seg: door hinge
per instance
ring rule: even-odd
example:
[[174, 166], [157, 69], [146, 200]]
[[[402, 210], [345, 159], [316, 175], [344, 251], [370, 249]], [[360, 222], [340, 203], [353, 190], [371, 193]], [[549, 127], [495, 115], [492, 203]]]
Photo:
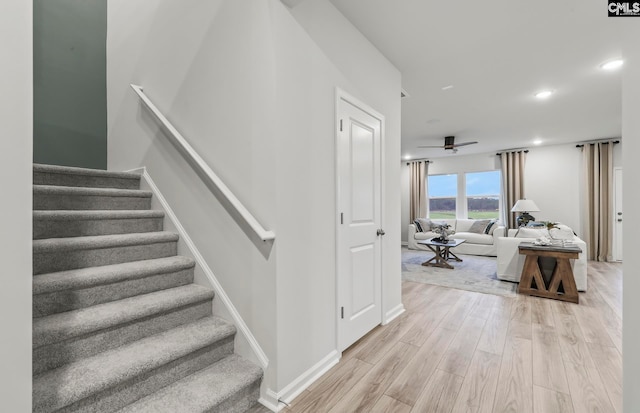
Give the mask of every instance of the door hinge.
[[339, 130], [342, 131], [343, 131], [343, 121], [341, 118], [340, 123], [340, 125]]
[[344, 319], [344, 307], [341, 307], [341, 319]]
[[340, 224], [341, 224], [345, 223], [343, 221], [343, 217], [344, 213], [340, 213]]

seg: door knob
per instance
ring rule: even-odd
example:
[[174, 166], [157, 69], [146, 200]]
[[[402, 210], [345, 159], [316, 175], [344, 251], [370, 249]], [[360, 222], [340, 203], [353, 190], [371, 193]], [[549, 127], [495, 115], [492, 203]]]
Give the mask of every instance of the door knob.
[[378, 229], [377, 231], [377, 235], [380, 236], [385, 235], [385, 231], [382, 229]]

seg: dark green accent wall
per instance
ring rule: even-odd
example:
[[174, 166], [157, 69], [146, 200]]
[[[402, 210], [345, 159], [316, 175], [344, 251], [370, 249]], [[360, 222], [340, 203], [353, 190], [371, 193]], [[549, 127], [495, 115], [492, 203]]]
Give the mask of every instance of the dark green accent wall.
[[107, 163], [106, 49], [107, 11], [107, 0], [34, 0], [33, 6], [34, 124], [34, 162], [39, 163], [106, 169]]

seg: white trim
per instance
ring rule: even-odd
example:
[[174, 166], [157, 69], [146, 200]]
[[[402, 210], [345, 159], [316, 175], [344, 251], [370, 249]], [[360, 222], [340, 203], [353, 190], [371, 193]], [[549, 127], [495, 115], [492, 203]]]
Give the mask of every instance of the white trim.
[[131, 84], [130, 86], [156, 118], [160, 121], [167, 130], [171, 139], [177, 144], [182, 154], [184, 154], [189, 164], [204, 174], [205, 182], [214, 186], [252, 229], [262, 241], [273, 241], [275, 238], [275, 233], [265, 229], [207, 164], [179, 132], [151, 101], [143, 91], [141, 86]]
[[[613, 175], [612, 179], [613, 183], [613, 188], [612, 225], [612, 258], [614, 262], [623, 262], [623, 246], [618, 245], [618, 226], [617, 221], [618, 217], [617, 212], [622, 210], [622, 205], [618, 205], [617, 200], [618, 191], [622, 191], [622, 186], [617, 182], [618, 178], [618, 171], [620, 171], [622, 181], [624, 181], [623, 172], [623, 167], [618, 166], [613, 168]], [[625, 196], [622, 192], [621, 197]], [[622, 230], [623, 234], [624, 230]]]
[[271, 390], [267, 389], [264, 395], [258, 399], [258, 402], [273, 412], [279, 412], [287, 406], [279, 403], [277, 394]]
[[408, 241], [401, 241], [401, 246], [408, 246], [409, 242], [408, 244]]
[[293, 400], [313, 383], [339, 362], [341, 355], [338, 351], [333, 350], [325, 357], [299, 376], [277, 393], [267, 388], [266, 395], [259, 400], [259, 402], [276, 413], [287, 406], [280, 401], [290, 404]]
[[198, 266], [215, 292], [215, 298], [220, 300], [233, 321], [238, 332], [247, 343], [253, 352], [256, 360], [264, 370], [269, 364], [268, 358], [253, 335], [208, 265], [191, 239], [164, 197], [148, 173], [145, 167], [129, 170], [128, 172], [141, 172], [143, 183], [147, 185], [148, 189], [152, 191], [154, 196], [152, 200], [156, 200], [164, 212], [166, 217], [179, 234], [179, 243], [184, 242], [184, 245], [191, 256], [196, 262], [196, 269]]
[[404, 305], [401, 303], [397, 305], [397, 306], [386, 313], [382, 325], [386, 325], [405, 312], [405, 310]]

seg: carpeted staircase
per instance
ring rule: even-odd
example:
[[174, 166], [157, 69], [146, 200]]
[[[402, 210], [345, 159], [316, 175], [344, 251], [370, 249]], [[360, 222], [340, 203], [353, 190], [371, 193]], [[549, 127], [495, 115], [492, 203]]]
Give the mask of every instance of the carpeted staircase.
[[263, 372], [260, 368], [234, 354], [235, 326], [212, 315], [213, 290], [193, 283], [195, 262], [190, 258], [177, 255], [178, 234], [163, 231], [163, 212], [150, 210], [152, 192], [140, 190], [140, 176], [136, 174], [34, 164], [33, 184], [33, 412], [244, 412], [256, 404]]

